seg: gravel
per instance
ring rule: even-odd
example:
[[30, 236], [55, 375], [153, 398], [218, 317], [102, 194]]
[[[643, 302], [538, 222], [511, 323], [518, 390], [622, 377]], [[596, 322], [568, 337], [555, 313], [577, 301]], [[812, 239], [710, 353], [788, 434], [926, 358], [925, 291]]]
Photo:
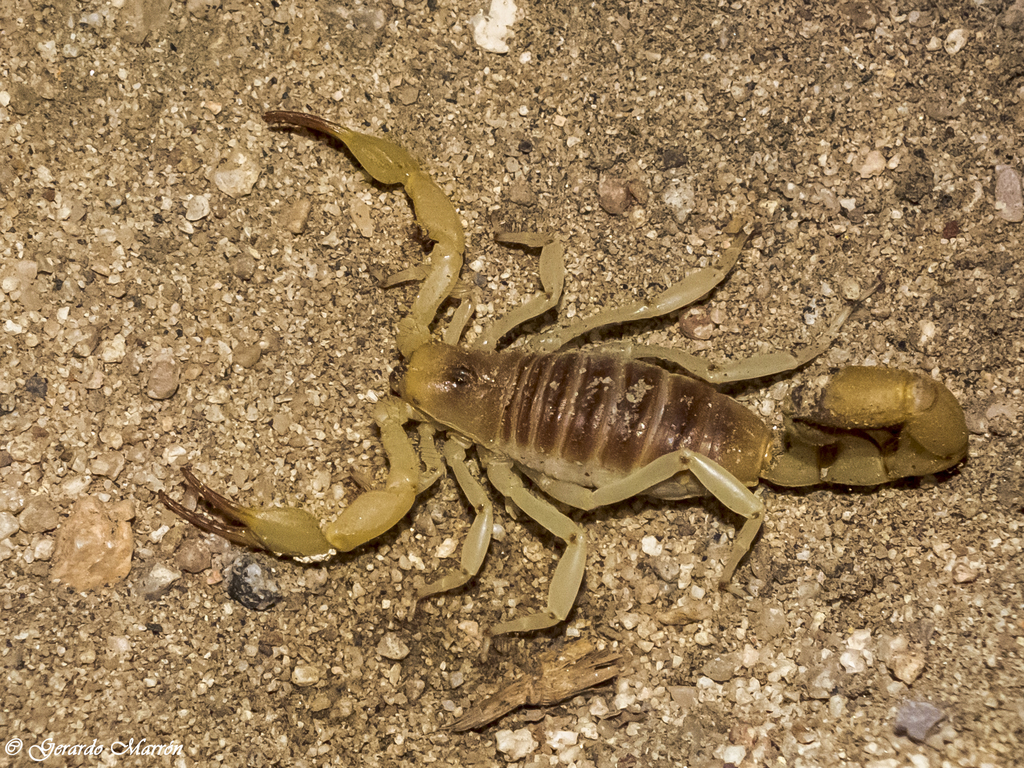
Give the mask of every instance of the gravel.
[[[113, 764], [116, 744], [178, 745], [180, 765], [360, 765], [685, 766], [1013, 766], [1024, 734], [1024, 518], [1022, 230], [1018, 213], [1024, 109], [1020, 2], [900, 6], [870, 3], [522, 3], [496, 54], [475, 44], [468, 20], [486, 6], [410, 0], [358, 4], [129, 1], [91, 6], [11, 0], [4, 5], [0, 100], [0, 498], [2, 733], [15, 765], [28, 764], [31, 745], [103, 745], [103, 756], [62, 756], [65, 765]], [[238, 503], [300, 505], [326, 518], [385, 473], [371, 406], [390, 391], [396, 321], [412, 303], [411, 288], [381, 289], [380, 277], [421, 264], [425, 252], [403, 193], [374, 185], [339, 146], [299, 131], [268, 130], [262, 111], [300, 108], [402, 143], [452, 197], [466, 226], [472, 336], [540, 288], [534, 255], [494, 243], [495, 228], [556, 232], [566, 241], [567, 282], [558, 317], [566, 320], [656, 293], [712, 260], [729, 242], [720, 232], [738, 211], [756, 227], [735, 271], [696, 311], [611, 332], [613, 339], [684, 348], [719, 362], [810, 343], [859, 289], [883, 284], [854, 314], [831, 349], [796, 374], [730, 390], [753, 410], [777, 421], [787, 389], [851, 364], [898, 366], [940, 377], [964, 405], [971, 427], [970, 460], [956, 471], [876, 489], [759, 490], [769, 510], [763, 533], [735, 578], [753, 597], [715, 589], [737, 522], [712, 503], [636, 501], [586, 515], [589, 570], [569, 621], [547, 632], [497, 639], [484, 657], [485, 628], [542, 605], [559, 547], [497, 503], [502, 532], [477, 578], [460, 591], [414, 603], [415, 588], [454, 563], [472, 516], [451, 477], [424, 493], [411, 516], [372, 544], [316, 567], [256, 556], [273, 600], [258, 612], [230, 599], [223, 578], [238, 549], [188, 528], [158, 503], [158, 491], [176, 492], [183, 463]], [[481, 731], [454, 735], [447, 727], [560, 640], [585, 638], [630, 658], [618, 680], [549, 708], [520, 709]], [[926, 728], [898, 714], [907, 702], [930, 702], [944, 717]], [[149, 600], [132, 587], [153, 574], [164, 578]]]

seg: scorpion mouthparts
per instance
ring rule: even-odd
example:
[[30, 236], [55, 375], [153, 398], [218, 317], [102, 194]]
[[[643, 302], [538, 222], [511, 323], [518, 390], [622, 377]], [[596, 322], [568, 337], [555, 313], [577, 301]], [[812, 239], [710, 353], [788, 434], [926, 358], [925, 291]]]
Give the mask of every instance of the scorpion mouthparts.
[[402, 384], [408, 368], [407, 363], [403, 362], [396, 366], [390, 375], [389, 382], [392, 392], [400, 396], [402, 395]]

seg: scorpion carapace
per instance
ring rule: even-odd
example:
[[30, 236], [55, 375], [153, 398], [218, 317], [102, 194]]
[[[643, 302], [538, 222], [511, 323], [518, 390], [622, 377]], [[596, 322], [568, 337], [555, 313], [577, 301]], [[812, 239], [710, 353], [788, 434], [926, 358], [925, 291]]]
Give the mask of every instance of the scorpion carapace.
[[[821, 354], [837, 337], [850, 309], [843, 311], [817, 342], [796, 354], [776, 353], [716, 366], [679, 350], [617, 342], [567, 352], [567, 345], [592, 330], [667, 314], [701, 299], [723, 281], [737, 261], [745, 239], [740, 221], [726, 230], [736, 238], [713, 266], [700, 270], [656, 296], [526, 338], [514, 349], [496, 352], [499, 341], [523, 323], [557, 307], [565, 274], [562, 243], [546, 235], [500, 232], [497, 239], [539, 249], [542, 291], [487, 328], [468, 349], [459, 346], [473, 304], [463, 299], [438, 343], [429, 330], [441, 303], [455, 292], [464, 253], [462, 225], [452, 203], [406, 151], [391, 142], [345, 129], [316, 116], [280, 111], [265, 115], [270, 124], [299, 126], [323, 132], [345, 143], [365, 170], [381, 183], [404, 185], [423, 229], [436, 243], [425, 263], [392, 277], [386, 285], [408, 280], [422, 281], [410, 313], [398, 323], [397, 343], [404, 361], [393, 395], [376, 403], [374, 413], [390, 468], [384, 488], [364, 492], [325, 526], [301, 508], [243, 508], [206, 487], [186, 466], [183, 480], [203, 503], [190, 510], [161, 493], [162, 502], [187, 521], [238, 543], [301, 559], [318, 560], [361, 546], [395, 525], [412, 507], [417, 496], [449, 468], [477, 513], [462, 549], [461, 566], [419, 590], [420, 598], [466, 584], [481, 568], [495, 523], [491, 496], [470, 466], [472, 450], [491, 485], [512, 504], [566, 543], [542, 610], [493, 626], [491, 634], [542, 629], [564, 620], [576, 600], [586, 561], [586, 532], [547, 498], [584, 511], [640, 495], [671, 499], [711, 494], [744, 520], [719, 580], [727, 586], [762, 525], [764, 505], [749, 489], [762, 478], [787, 487], [825, 482], [870, 485], [951, 468], [967, 455], [967, 435], [962, 407], [942, 384], [921, 374], [882, 368], [845, 368], [817, 391], [797, 390], [785, 407], [784, 427], [775, 434], [742, 405], [720, 393], [711, 385], [770, 376], [795, 369]], [[418, 422], [419, 456], [404, 426]], [[665, 363], [682, 368], [687, 374], [668, 372]]]

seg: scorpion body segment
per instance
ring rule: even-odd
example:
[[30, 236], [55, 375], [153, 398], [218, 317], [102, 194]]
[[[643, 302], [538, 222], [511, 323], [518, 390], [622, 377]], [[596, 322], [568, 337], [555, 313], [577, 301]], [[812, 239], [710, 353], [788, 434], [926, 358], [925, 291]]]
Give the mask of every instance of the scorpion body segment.
[[[772, 431], [751, 412], [711, 385], [777, 375], [800, 367], [828, 349], [852, 309], [846, 308], [816, 342], [798, 353], [778, 352], [716, 366], [674, 348], [608, 343], [594, 351], [565, 349], [588, 331], [669, 314], [705, 296], [723, 280], [736, 263], [745, 239], [741, 225], [732, 228], [735, 240], [716, 262], [651, 298], [610, 309], [530, 338], [518, 349], [494, 352], [505, 335], [558, 305], [565, 271], [562, 244], [548, 236], [503, 232], [496, 239], [540, 249], [541, 291], [485, 330], [470, 349], [458, 346], [472, 308], [464, 299], [438, 343], [429, 329], [442, 303], [453, 295], [463, 260], [464, 234], [455, 207], [406, 150], [388, 141], [352, 131], [318, 117], [295, 112], [269, 112], [267, 123], [306, 127], [341, 140], [367, 172], [382, 184], [402, 184], [434, 247], [425, 263], [394, 275], [384, 286], [415, 280], [421, 284], [409, 314], [398, 323], [397, 344], [403, 359], [393, 395], [375, 403], [374, 415], [390, 467], [384, 487], [363, 492], [327, 524], [300, 508], [244, 508], [209, 489], [186, 466], [183, 481], [202, 503], [192, 508], [160, 494], [161, 501], [185, 520], [239, 544], [307, 560], [319, 560], [366, 543], [398, 523], [448, 466], [476, 514], [463, 546], [460, 566], [419, 590], [419, 598], [460, 587], [480, 571], [495, 523], [493, 504], [480, 475], [470, 470], [473, 451], [487, 481], [510, 503], [565, 543], [543, 610], [493, 626], [492, 634], [537, 630], [563, 621], [575, 602], [587, 559], [585, 530], [548, 499], [585, 511], [640, 495], [671, 499], [710, 494], [743, 519], [719, 582], [726, 587], [760, 529], [766, 510], [749, 488], [762, 479], [787, 487], [828, 482], [868, 486], [949, 469], [967, 456], [967, 434], [962, 407], [942, 384], [920, 374], [882, 368], [846, 368], [820, 387], [795, 390], [784, 409], [783, 428]], [[423, 469], [405, 425], [417, 422]], [[682, 369], [687, 375], [667, 371], [664, 362]], [[439, 430], [447, 439], [435, 446]]]
[[[515, 350], [494, 353], [434, 343], [414, 352], [398, 392], [406, 401], [438, 423], [538, 474], [588, 488], [598, 488], [620, 481], [659, 458], [684, 448], [714, 460], [744, 485], [757, 485], [772, 433], [751, 411], [699, 380], [621, 355], [577, 351], [545, 354]], [[646, 491], [646, 495], [675, 500], [707, 492], [685, 471]]]

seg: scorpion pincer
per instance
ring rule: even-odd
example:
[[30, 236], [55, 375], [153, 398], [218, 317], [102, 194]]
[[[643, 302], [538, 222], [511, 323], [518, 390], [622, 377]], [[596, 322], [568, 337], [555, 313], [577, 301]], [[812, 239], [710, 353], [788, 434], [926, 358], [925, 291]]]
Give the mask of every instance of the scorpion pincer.
[[[393, 395], [378, 402], [374, 413], [390, 468], [383, 488], [364, 492], [321, 529], [318, 518], [299, 508], [244, 508], [210, 490], [186, 466], [185, 483], [203, 503], [190, 510], [161, 493], [162, 502], [185, 520], [236, 543], [303, 560], [318, 561], [362, 545], [400, 522], [419, 495], [449, 468], [477, 513], [462, 548], [461, 565], [420, 590], [418, 598], [458, 588], [476, 575], [485, 559], [494, 525], [493, 502], [466, 455], [473, 450], [489, 483], [507, 500], [565, 543], [543, 610], [495, 625], [490, 634], [539, 630], [565, 620], [576, 599], [586, 564], [585, 531], [548, 499], [586, 511], [641, 495], [673, 500], [710, 494], [743, 519], [718, 583], [728, 585], [760, 529], [766, 509], [750, 489], [762, 479], [783, 487], [827, 482], [865, 487], [949, 469], [966, 457], [968, 442], [963, 409], [945, 386], [930, 377], [895, 369], [862, 366], [843, 369], [818, 391], [795, 390], [784, 408], [784, 426], [774, 432], [744, 406], [717, 391], [713, 385], [770, 376], [797, 368], [827, 349], [851, 310], [847, 308], [816, 343], [798, 353], [773, 353], [718, 366], [676, 349], [609, 343], [581, 349], [567, 346], [591, 330], [670, 313], [702, 298], [724, 279], [736, 263], [745, 240], [741, 223], [729, 226], [736, 239], [713, 266], [701, 270], [656, 296], [527, 338], [517, 348], [495, 351], [502, 338], [521, 324], [557, 306], [565, 274], [562, 243], [546, 235], [500, 233], [498, 240], [539, 248], [542, 291], [487, 329], [471, 348], [458, 346], [472, 309], [464, 299], [438, 342], [429, 332], [441, 303], [456, 291], [464, 250], [463, 226], [451, 202], [406, 150], [388, 141], [359, 133], [305, 113], [274, 111], [264, 115], [270, 125], [301, 126], [341, 140], [371, 177], [385, 184], [403, 184], [419, 223], [436, 244], [424, 264], [391, 277], [385, 285], [421, 280], [417, 299], [397, 330], [397, 346], [404, 359]], [[423, 469], [406, 427], [417, 422]], [[687, 372], [671, 373], [666, 362]], [[438, 450], [437, 432], [447, 434]]]

